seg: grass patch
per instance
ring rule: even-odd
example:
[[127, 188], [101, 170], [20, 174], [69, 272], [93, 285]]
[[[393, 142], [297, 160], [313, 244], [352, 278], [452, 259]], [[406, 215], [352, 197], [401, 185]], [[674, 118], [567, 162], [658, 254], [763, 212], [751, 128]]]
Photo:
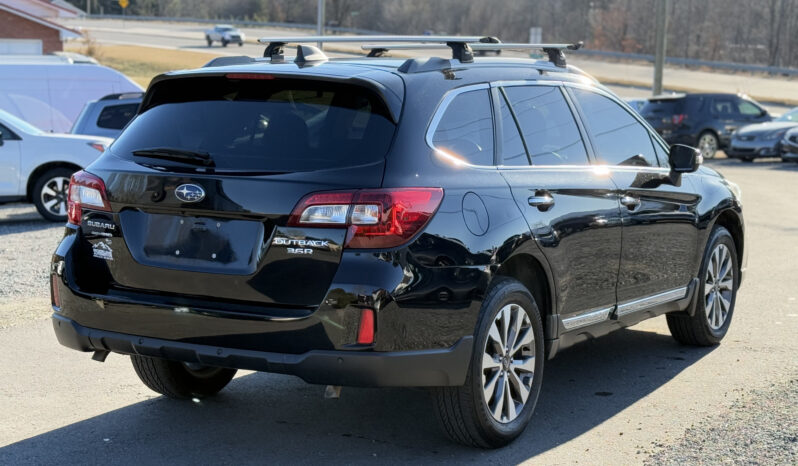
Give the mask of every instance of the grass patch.
[[[126, 45], [99, 45], [93, 44], [89, 53], [103, 65], [113, 68], [121, 72], [146, 89], [152, 78], [159, 74], [173, 70], [199, 68], [212, 59], [221, 55], [210, 53], [168, 49], [142, 46]], [[86, 46], [68, 47], [68, 51], [87, 54]]]

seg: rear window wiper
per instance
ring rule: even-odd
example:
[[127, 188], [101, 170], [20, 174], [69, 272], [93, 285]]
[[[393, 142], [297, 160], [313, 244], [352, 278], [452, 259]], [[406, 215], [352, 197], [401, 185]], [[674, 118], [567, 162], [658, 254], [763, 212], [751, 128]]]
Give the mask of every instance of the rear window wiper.
[[132, 154], [136, 156], [143, 157], [168, 160], [210, 167], [214, 167], [215, 164], [209, 153], [204, 152], [200, 152], [171, 148], [153, 148], [149, 149], [142, 149], [133, 151]]

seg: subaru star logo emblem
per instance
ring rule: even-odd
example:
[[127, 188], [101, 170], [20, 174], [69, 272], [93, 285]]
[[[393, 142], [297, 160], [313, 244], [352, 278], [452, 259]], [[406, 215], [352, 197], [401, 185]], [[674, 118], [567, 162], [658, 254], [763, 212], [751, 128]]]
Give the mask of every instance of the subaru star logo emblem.
[[177, 187], [175, 191], [175, 195], [177, 198], [179, 200], [186, 203], [198, 202], [204, 199], [205, 195], [205, 192], [202, 187], [194, 184], [184, 184]]

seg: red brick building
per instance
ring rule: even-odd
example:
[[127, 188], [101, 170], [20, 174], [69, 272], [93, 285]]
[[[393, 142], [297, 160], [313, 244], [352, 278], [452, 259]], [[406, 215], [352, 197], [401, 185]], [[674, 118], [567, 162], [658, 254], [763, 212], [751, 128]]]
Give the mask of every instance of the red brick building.
[[80, 37], [80, 33], [74, 30], [11, 6], [0, 0], [0, 54], [48, 54], [63, 50], [63, 40], [75, 37]]

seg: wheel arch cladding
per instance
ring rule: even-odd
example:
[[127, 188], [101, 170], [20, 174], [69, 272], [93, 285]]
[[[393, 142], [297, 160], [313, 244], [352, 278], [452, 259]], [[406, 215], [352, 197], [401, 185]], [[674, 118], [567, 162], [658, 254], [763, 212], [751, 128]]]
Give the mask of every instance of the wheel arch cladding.
[[742, 267], [742, 263], [744, 248], [744, 232], [741, 219], [735, 211], [731, 209], [726, 209], [719, 214], [714, 223], [714, 225], [722, 226], [727, 229], [733, 238], [738, 259], [738, 267]]
[[[553, 315], [554, 303], [554, 298], [548, 276], [542, 264], [533, 256], [526, 254], [517, 254], [501, 264], [495, 276], [503, 276], [516, 279], [528, 289], [534, 298], [541, 314], [541, 317], [545, 324], [548, 316]], [[549, 329], [548, 325], [544, 325], [545, 338], [555, 338], [550, 334], [553, 329]]]
[[78, 171], [82, 168], [74, 163], [59, 161], [57, 162], [49, 162], [41, 165], [35, 168], [28, 177], [26, 188], [26, 197], [28, 202], [32, 202], [33, 196], [33, 188], [40, 176], [49, 170], [56, 168], [66, 168], [74, 171]]

